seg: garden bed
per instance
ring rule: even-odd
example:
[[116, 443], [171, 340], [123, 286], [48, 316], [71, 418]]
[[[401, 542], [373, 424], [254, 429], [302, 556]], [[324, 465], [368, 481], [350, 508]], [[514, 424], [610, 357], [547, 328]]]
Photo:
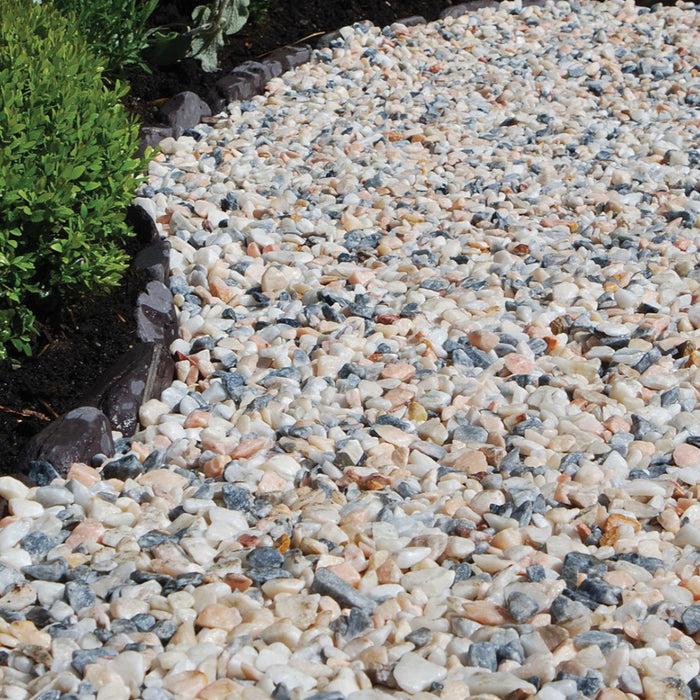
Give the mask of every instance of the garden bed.
[[[105, 371], [137, 342], [134, 309], [136, 297], [140, 290], [136, 274], [129, 273], [118, 287], [105, 296], [96, 295], [85, 303], [71, 307], [47, 307], [38, 325], [40, 334], [35, 343], [35, 356], [22, 362], [21, 366], [9, 361], [0, 362], [0, 473], [16, 472], [18, 459], [30, 438], [60, 415], [81, 404], [81, 400]], [[219, 72], [205, 73], [195, 58], [170, 66], [159, 66], [146, 57], [147, 69], [133, 68], [125, 72], [132, 89], [125, 99], [126, 107], [145, 124], [158, 123], [157, 108], [178, 92], [191, 91], [204, 96], [212, 93], [217, 80], [246, 60], [259, 60], [276, 48], [313, 39], [325, 33], [367, 18], [380, 27], [410, 15], [421, 15], [431, 22], [449, 4], [439, 0], [387, 0], [377, 3], [361, 0], [331, 2], [318, 0], [295, 4], [280, 1], [228, 40], [227, 46], [219, 52]], [[196, 2], [179, 0], [175, 2], [161, 2], [148, 23], [153, 26], [169, 23], [187, 23]], [[131, 254], [139, 249], [134, 239]]]

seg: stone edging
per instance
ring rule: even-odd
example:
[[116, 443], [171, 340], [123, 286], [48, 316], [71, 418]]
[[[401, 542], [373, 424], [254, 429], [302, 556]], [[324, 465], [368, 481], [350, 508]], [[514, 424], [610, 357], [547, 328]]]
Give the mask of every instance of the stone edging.
[[[19, 470], [38, 486], [48, 483], [55, 477], [65, 475], [72, 462], [89, 462], [97, 455], [113, 457], [116, 449], [110, 432], [117, 431], [128, 437], [138, 429], [138, 412], [141, 405], [152, 398], [157, 398], [172, 382], [175, 364], [168, 348], [179, 332], [172, 295], [168, 287], [170, 242], [160, 237], [154, 220], [144, 208], [136, 204], [129, 208], [128, 219], [144, 247], [131, 264], [149, 280], [138, 298], [135, 311], [139, 343], [115, 363], [99, 380], [82, 405], [60, 416], [31, 439], [18, 465]], [[313, 49], [330, 46], [342, 37], [341, 28], [320, 37], [313, 47], [308, 44], [282, 47], [274, 51], [263, 61], [246, 61], [216, 83], [217, 96], [209, 103], [193, 92], [178, 93], [159, 109], [164, 125], [146, 125], [141, 128], [140, 153], [168, 137], [177, 138], [234, 101], [249, 99], [263, 93], [269, 80], [311, 60]], [[443, 10], [438, 19], [455, 18], [474, 10], [499, 7], [498, 0], [470, 0]], [[410, 26], [427, 23], [423, 16], [411, 16], [393, 23]], [[545, 0], [522, 0], [522, 7], [545, 5]]]

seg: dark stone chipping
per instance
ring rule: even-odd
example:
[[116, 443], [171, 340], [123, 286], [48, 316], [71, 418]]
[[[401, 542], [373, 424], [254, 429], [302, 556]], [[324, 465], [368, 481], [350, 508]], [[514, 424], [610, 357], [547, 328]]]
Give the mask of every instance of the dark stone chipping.
[[26, 449], [24, 459], [27, 464], [32, 461], [47, 461], [61, 476], [65, 476], [72, 462], [89, 463], [92, 456], [98, 453], [109, 455], [113, 454], [113, 443], [109, 421], [101, 411], [89, 406], [84, 406], [70, 411], [51, 423], [31, 440]]
[[563, 595], [559, 595], [553, 601], [550, 607], [550, 614], [553, 624], [557, 624], [569, 622], [576, 619], [589, 614], [588, 608], [578, 601], [573, 600]]
[[422, 647], [432, 641], [433, 637], [432, 631], [426, 627], [420, 627], [405, 636], [406, 641], [413, 643], [418, 648]]
[[77, 611], [95, 604], [97, 599], [93, 591], [88, 585], [75, 581], [70, 581], [65, 585], [65, 590], [67, 601], [73, 609]]
[[124, 481], [138, 477], [144, 471], [142, 462], [133, 454], [128, 454], [113, 461], [106, 464], [103, 468], [102, 475], [104, 479], [109, 479], [114, 478]]
[[569, 587], [572, 588], [576, 586], [578, 579], [578, 575], [582, 573], [591, 576], [602, 576], [607, 570], [607, 565], [595, 557], [591, 555], [578, 552], [570, 552], [566, 554], [562, 567], [561, 575], [564, 579]]
[[115, 658], [117, 654], [116, 650], [106, 647], [100, 647], [92, 649], [81, 649], [73, 651], [72, 660], [72, 665], [81, 678], [84, 674], [86, 667], [101, 658]]
[[367, 614], [371, 614], [377, 604], [371, 599], [358, 591], [327, 568], [321, 567], [316, 572], [311, 587], [311, 592], [330, 596], [342, 607], [352, 608], [356, 607]]
[[593, 600], [604, 605], [619, 605], [622, 599], [622, 589], [618, 587], [596, 578], [587, 578], [579, 585], [578, 590], [588, 596]]
[[539, 603], [532, 597], [519, 591], [516, 591], [507, 596], [506, 605], [509, 613], [515, 622], [519, 624], [527, 622], [535, 616], [539, 610]]
[[[125, 435], [132, 435], [138, 426], [138, 411], [141, 405], [152, 398], [159, 397], [162, 391], [171, 385], [174, 372], [174, 362], [166, 347], [160, 343], [136, 343], [133, 349], [123, 355], [100, 380], [99, 385], [88, 394], [87, 403], [99, 408], [107, 418], [112, 429], [120, 431]], [[91, 455], [101, 451], [108, 456], [114, 453], [113, 446], [106, 450], [95, 450]]]
[[471, 645], [467, 651], [466, 658], [466, 662], [468, 666], [475, 666], [485, 668], [493, 672], [497, 670], [498, 666], [497, 653], [497, 649], [495, 645], [490, 642], [476, 642]]
[[700, 605], [690, 605], [683, 613], [681, 617], [681, 621], [686, 633], [691, 636], [700, 631]]
[[22, 571], [28, 578], [44, 581], [60, 582], [65, 580], [68, 570], [68, 564], [65, 558], [59, 557], [41, 564], [35, 564], [24, 567]]
[[278, 567], [258, 567], [249, 569], [244, 573], [251, 579], [256, 586], [261, 586], [266, 582], [273, 579], [284, 578], [290, 578], [291, 574], [287, 571]]
[[613, 651], [618, 645], [618, 639], [614, 634], [606, 632], [594, 630], [577, 635], [574, 639], [574, 644], [578, 650], [591, 646], [598, 646], [605, 655]]
[[193, 92], [185, 91], [177, 94], [166, 102], [160, 109], [160, 117], [172, 128], [174, 138], [179, 138], [184, 131], [197, 125], [203, 118], [211, 115], [211, 110], [208, 104]]
[[255, 568], [277, 568], [281, 567], [284, 561], [284, 556], [274, 547], [259, 547], [250, 551], [247, 555], [246, 560], [249, 566]]
[[167, 287], [160, 282], [155, 280], [148, 283], [146, 290], [139, 295], [137, 300], [136, 319], [139, 338], [142, 342], [162, 344], [167, 347], [179, 336], [177, 319], [172, 295]]

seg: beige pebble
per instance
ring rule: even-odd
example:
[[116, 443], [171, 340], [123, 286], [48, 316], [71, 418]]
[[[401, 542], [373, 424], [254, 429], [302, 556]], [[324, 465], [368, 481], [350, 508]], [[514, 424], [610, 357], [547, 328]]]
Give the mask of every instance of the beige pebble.
[[509, 353], [503, 357], [505, 366], [511, 374], [528, 374], [532, 372], [534, 368], [534, 366], [531, 360], [520, 354], [516, 353]]
[[51, 648], [51, 635], [47, 632], [41, 631], [36, 627], [34, 623], [28, 620], [17, 620], [10, 623], [8, 632], [13, 636], [22, 644], [34, 645], [46, 648]]
[[700, 463], [700, 448], [694, 446], [687, 443], [682, 443], [675, 448], [673, 452], [673, 458], [676, 465], [680, 467], [689, 467]]
[[425, 421], [428, 416], [426, 409], [422, 405], [415, 401], [412, 401], [409, 406], [408, 413], [409, 418], [414, 421], [419, 422]]
[[392, 364], [387, 364], [383, 369], [380, 375], [381, 378], [386, 379], [391, 378], [398, 379], [403, 382], [407, 382], [415, 375], [416, 369], [413, 365], [406, 363], [396, 363]]
[[[0, 609], [5, 609], [13, 611], [19, 611], [34, 603], [37, 598], [37, 593], [29, 583], [13, 584], [6, 588], [3, 594], [0, 598]], [[25, 621], [16, 621], [20, 623]]]
[[283, 268], [279, 268], [275, 266], [271, 266], [266, 269], [261, 280], [263, 292], [268, 293], [276, 293], [286, 288], [290, 280], [290, 278]]
[[378, 424], [374, 426], [375, 432], [385, 441], [399, 447], [409, 447], [415, 440], [415, 436], [391, 425]]
[[268, 442], [267, 438], [253, 438], [242, 441], [228, 453], [231, 459], [242, 459], [250, 457], [263, 449], [267, 446]]
[[605, 688], [597, 695], [597, 700], [629, 700], [629, 696], [621, 690], [617, 688]]
[[288, 618], [296, 626], [300, 629], [305, 630], [311, 627], [315, 623], [320, 597], [318, 594], [294, 594], [290, 595], [280, 594], [275, 599], [275, 612], [281, 618]]
[[469, 333], [468, 335], [470, 343], [483, 351], [487, 352], [495, 348], [499, 341], [498, 335], [489, 331], [476, 330]]
[[67, 545], [73, 548], [85, 543], [94, 542], [99, 542], [105, 531], [104, 525], [96, 520], [89, 518], [77, 525], [65, 541]]
[[289, 486], [289, 482], [285, 478], [274, 472], [265, 472], [258, 483], [256, 489], [256, 494], [272, 493], [274, 492], [286, 490]]
[[462, 607], [466, 617], [482, 624], [491, 625], [499, 625], [507, 622], [511, 619], [506, 612], [499, 606], [487, 601], [477, 601], [463, 604]]
[[200, 700], [225, 700], [236, 697], [243, 697], [242, 692], [245, 688], [233, 680], [228, 678], [220, 678], [202, 689], [196, 697]]
[[688, 697], [684, 692], [684, 684], [673, 678], [657, 678], [646, 676], [642, 678], [645, 700], [684, 700]]
[[242, 617], [239, 611], [235, 608], [218, 603], [214, 603], [205, 607], [199, 614], [196, 619], [196, 624], [201, 627], [214, 628], [219, 628], [228, 631], [232, 630], [241, 623]]
[[66, 476], [67, 480], [75, 479], [77, 481], [88, 487], [88, 488], [101, 481], [101, 477], [99, 471], [81, 462], [75, 462], [71, 464]]
[[162, 686], [180, 698], [196, 698], [199, 694], [209, 683], [208, 677], [202, 672], [195, 670], [188, 670], [167, 675], [164, 679]]
[[488, 463], [485, 454], [479, 450], [460, 450], [454, 460], [450, 459], [445, 461], [450, 467], [463, 471], [468, 474], [473, 475], [488, 471]]

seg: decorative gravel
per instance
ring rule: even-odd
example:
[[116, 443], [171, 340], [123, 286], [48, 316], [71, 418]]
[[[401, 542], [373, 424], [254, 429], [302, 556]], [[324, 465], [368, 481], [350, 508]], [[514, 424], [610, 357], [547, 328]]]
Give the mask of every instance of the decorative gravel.
[[181, 338], [172, 343], [178, 376], [169, 389], [140, 408], [141, 427], [133, 440], [117, 439], [118, 458], [73, 465], [67, 477], [30, 489], [10, 477], [0, 478], [11, 512], [0, 528], [0, 687], [6, 700], [215, 700], [378, 700], [385, 698], [687, 699], [700, 693], [700, 350], [700, 15], [692, 4], [650, 10], [615, 1], [522, 8], [513, 3], [418, 27], [354, 25], [309, 63], [271, 82], [268, 93], [163, 144], [138, 197], [172, 243], [170, 286], [178, 309]]

